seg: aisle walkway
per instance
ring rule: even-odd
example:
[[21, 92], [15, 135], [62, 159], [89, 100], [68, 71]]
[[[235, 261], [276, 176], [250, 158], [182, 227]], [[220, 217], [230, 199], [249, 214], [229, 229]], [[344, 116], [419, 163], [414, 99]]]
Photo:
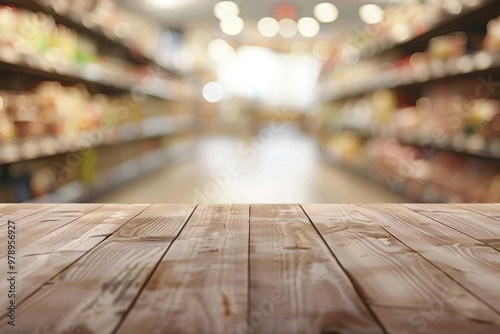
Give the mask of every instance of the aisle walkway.
[[247, 141], [238, 138], [221, 136], [201, 138], [196, 146], [194, 156], [190, 159], [165, 168], [136, 182], [125, 185], [95, 200], [104, 203], [189, 203], [193, 202], [206, 203], [346, 203], [403, 202], [404, 199], [391, 193], [384, 188], [344, 170], [333, 166], [323, 161], [314, 141], [293, 128], [289, 128], [278, 131], [263, 130], [255, 142]]

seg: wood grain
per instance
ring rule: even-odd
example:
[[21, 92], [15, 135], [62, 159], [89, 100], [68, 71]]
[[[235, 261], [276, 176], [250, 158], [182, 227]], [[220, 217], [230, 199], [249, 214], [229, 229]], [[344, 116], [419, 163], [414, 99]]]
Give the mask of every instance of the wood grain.
[[447, 226], [474, 238], [500, 251], [500, 221], [497, 220], [464, 208], [452, 206], [444, 204], [427, 204], [423, 205], [409, 204], [403, 205], [419, 213], [435, 220]]
[[250, 227], [250, 295], [251, 301], [248, 327], [239, 329], [240, 333], [380, 333], [383, 331], [357, 293], [351, 282], [300, 208], [296, 205], [252, 205]]
[[305, 211], [351, 278], [355, 281], [365, 300], [375, 312], [389, 333], [415, 333], [425, 327], [425, 333], [470, 333], [472, 328], [478, 333], [490, 333], [500, 330], [500, 317], [481, 301], [455, 282], [429, 262], [388, 233], [379, 225], [361, 214], [349, 205], [326, 205], [302, 205]]
[[1, 227], [7, 224], [8, 220], [16, 221], [20, 219], [48, 209], [56, 205], [40, 204], [13, 204], [9, 205], [7, 204], [0, 208], [0, 227]]
[[[153, 205], [119, 229], [116, 233], [86, 254], [67, 269], [48, 282], [18, 308], [18, 324], [12, 333], [111, 333], [118, 324], [133, 302], [161, 258], [187, 221], [195, 206], [191, 205]], [[6, 331], [5, 326], [0, 328], [0, 332]]]
[[249, 205], [203, 205], [198, 207], [184, 229], [163, 258], [117, 333], [127, 333], [236, 333], [239, 325], [245, 324], [247, 315], [249, 216]]
[[496, 203], [498, 204], [453, 204], [456, 206], [488, 216], [488, 217], [500, 220], [500, 204]]
[[383, 204], [385, 205], [355, 205], [354, 207], [363, 214], [379, 224], [391, 234], [412, 249], [416, 251], [487, 304], [498, 313], [500, 313], [500, 252], [466, 235], [400, 205]]
[[[127, 222], [145, 209], [149, 205], [129, 205], [107, 204], [68, 224], [39, 238], [23, 248], [17, 257], [16, 265], [19, 269], [18, 280], [23, 284], [19, 284], [16, 290], [16, 300], [19, 305], [31, 294], [56, 275], [104, 240]], [[7, 294], [1, 294], [0, 299], [0, 305], [7, 305]], [[0, 291], [6, 291], [8, 282], [3, 279], [0, 283]], [[0, 263], [6, 263], [6, 258], [1, 258]]]
[[[48, 209], [15, 220], [16, 236], [16, 243], [17, 251], [22, 253], [22, 248], [28, 245], [43, 236], [69, 223], [102, 206], [102, 204], [72, 204], [70, 205], [64, 204], [49, 207]], [[0, 227], [0, 244], [6, 244], [7, 238], [7, 226]], [[3, 246], [0, 250], [0, 258], [7, 256], [7, 248]]]

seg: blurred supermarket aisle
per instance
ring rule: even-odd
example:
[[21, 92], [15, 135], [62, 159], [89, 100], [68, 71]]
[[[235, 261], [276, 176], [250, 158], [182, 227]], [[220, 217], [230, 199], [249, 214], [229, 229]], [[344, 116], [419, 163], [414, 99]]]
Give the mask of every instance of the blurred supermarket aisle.
[[298, 203], [321, 202], [344, 203], [403, 202], [402, 198], [391, 193], [384, 188], [345, 170], [327, 163], [323, 160], [314, 140], [301, 133], [292, 126], [276, 131], [270, 131], [264, 127], [254, 140], [223, 136], [216, 136], [201, 138], [196, 146], [193, 157], [180, 163], [169, 166], [138, 181], [127, 184], [101, 197], [95, 199], [95, 202], [142, 203], [183, 203], [187, 202], [234, 203]]

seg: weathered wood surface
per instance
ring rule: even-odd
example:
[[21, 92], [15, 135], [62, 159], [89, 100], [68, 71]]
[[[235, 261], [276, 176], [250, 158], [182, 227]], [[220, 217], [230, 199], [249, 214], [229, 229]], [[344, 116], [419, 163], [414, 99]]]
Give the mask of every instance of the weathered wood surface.
[[[30, 244], [21, 249], [17, 258], [17, 267], [21, 268], [18, 278], [22, 283], [18, 285], [16, 293], [16, 301], [21, 302], [57, 274], [104, 240], [129, 220], [145, 209], [148, 205], [119, 205], [107, 204], [79, 218], [73, 222], [38, 238]], [[4, 306], [7, 302], [7, 295], [3, 293], [0, 297], [0, 304]], [[0, 290], [6, 289], [8, 283], [5, 279], [0, 284]], [[1, 258], [0, 263], [5, 263], [6, 258]]]
[[[0, 333], [368, 333], [450, 333], [500, 333], [500, 205], [455, 204], [351, 205], [312, 204], [304, 205], [126, 205], [112, 204], [56, 205], [0, 205], [0, 239], [3, 246], [7, 240], [7, 220], [15, 221], [17, 246], [16, 327], [8, 326], [5, 306], [1, 311]], [[7, 281], [0, 280], [0, 304], [8, 306]], [[0, 266], [7, 268], [6, 246], [0, 250]]]
[[[18, 313], [19, 322], [12, 332], [17, 333], [111, 333], [120, 322], [164, 254], [183, 227], [194, 209], [193, 205], [159, 205], [149, 207], [122, 227], [110, 237], [86, 254], [72, 266], [54, 277], [32, 296], [19, 306]], [[0, 327], [0, 333], [5, 331], [6, 327]]]
[[485, 304], [416, 252], [391, 235], [378, 224], [357, 211], [351, 205], [303, 205], [304, 209], [342, 265], [359, 287], [364, 298], [390, 333], [416, 332], [425, 327], [425, 333], [470, 333], [474, 331], [480, 333], [493, 332], [500, 324], [500, 317]]
[[435, 220], [438, 222], [465, 234], [500, 251], [500, 221], [467, 209], [459, 207], [454, 207], [443, 204], [428, 204], [424, 205], [408, 204], [403, 206], [405, 206], [419, 213]]
[[361, 213], [374, 220], [395, 237], [422, 256], [448, 275], [458, 283], [476, 295], [493, 309], [500, 310], [500, 252], [483, 243], [456, 230], [400, 205], [386, 204], [388, 205], [354, 205]]
[[198, 333], [235, 333], [241, 324], [245, 324], [248, 307], [247, 293], [248, 287], [249, 205], [228, 205], [212, 206], [204, 205], [197, 208], [190, 220], [162, 260], [121, 327], [119, 333], [164, 332], [179, 333], [183, 332]]
[[248, 331], [259, 333], [316, 333], [357, 332], [378, 333], [382, 331], [377, 322], [357, 293], [356, 289], [298, 205], [252, 205], [250, 219], [250, 291], [251, 305]]
[[500, 203], [498, 204], [455, 204], [455, 206], [457, 206], [482, 214], [491, 218], [494, 218], [500, 220]]

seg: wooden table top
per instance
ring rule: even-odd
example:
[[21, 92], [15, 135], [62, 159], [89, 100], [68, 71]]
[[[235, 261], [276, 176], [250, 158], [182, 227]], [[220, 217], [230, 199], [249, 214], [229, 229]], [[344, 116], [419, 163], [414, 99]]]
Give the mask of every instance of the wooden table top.
[[[46, 204], [0, 204], [1, 269], [16, 283], [13, 288], [7, 279], [0, 280], [1, 333], [393, 333], [397, 334], [414, 333], [500, 333], [500, 204], [428, 205], [335, 205], [321, 204], [299, 205], [200, 205]], [[14, 267], [8, 268], [9, 250], [5, 245], [11, 240], [15, 241], [12, 256]], [[6, 309], [14, 301], [14, 313]], [[15, 298], [6, 293], [14, 289]], [[16, 327], [8, 325], [12, 318]]]

